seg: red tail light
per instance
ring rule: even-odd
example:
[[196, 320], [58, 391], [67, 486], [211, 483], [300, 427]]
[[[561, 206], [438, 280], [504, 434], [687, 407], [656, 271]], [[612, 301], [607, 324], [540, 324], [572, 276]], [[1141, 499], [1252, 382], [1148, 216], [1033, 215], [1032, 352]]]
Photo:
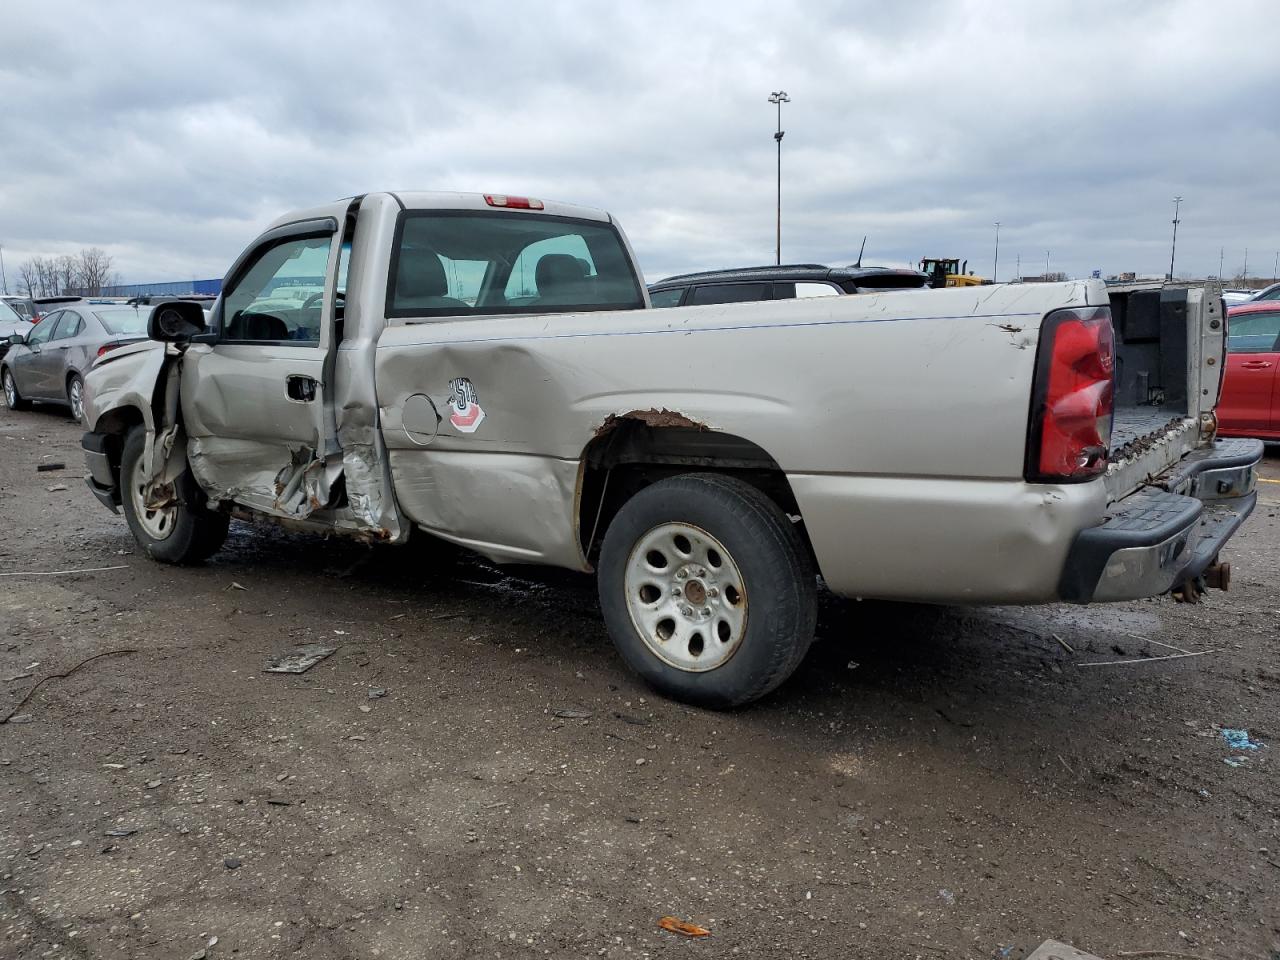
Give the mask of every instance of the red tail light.
[[124, 345], [117, 342], [108, 342], [99, 347], [96, 356], [100, 358], [101, 357], [110, 351]]
[[1088, 480], [1106, 471], [1114, 407], [1114, 335], [1109, 307], [1057, 310], [1046, 317], [1041, 328], [1032, 403], [1025, 479], [1035, 482], [1075, 482]]
[[489, 206], [515, 209], [543, 210], [545, 206], [541, 200], [523, 197], [489, 194], [485, 194], [484, 199]]

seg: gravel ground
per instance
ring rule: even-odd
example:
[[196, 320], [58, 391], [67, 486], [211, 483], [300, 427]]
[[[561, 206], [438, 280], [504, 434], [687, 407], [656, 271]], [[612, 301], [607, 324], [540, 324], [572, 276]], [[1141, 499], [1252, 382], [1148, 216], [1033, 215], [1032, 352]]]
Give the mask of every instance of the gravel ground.
[[[497, 569], [474, 559], [435, 569], [418, 554], [235, 524], [229, 545], [203, 568], [167, 568], [138, 555], [122, 518], [104, 511], [83, 486], [77, 427], [50, 408], [20, 414], [0, 409], [0, 574], [0, 611], [0, 717], [40, 681], [94, 655], [118, 651], [44, 684], [0, 734], [0, 956], [145, 958], [696, 957], [1021, 958], [1050, 936], [1110, 959], [1134, 950], [1213, 958], [1280, 957], [1280, 594], [1280, 483], [1261, 484], [1262, 504], [1228, 551], [1236, 572], [1231, 591], [1190, 607], [1163, 600], [1090, 608], [926, 608], [824, 601], [817, 644], [795, 678], [765, 702], [733, 714], [706, 713], [657, 698], [630, 676], [608, 642], [586, 577]], [[265, 660], [312, 641], [337, 650], [302, 676], [262, 673]], [[1083, 668], [1076, 664], [1173, 653], [1164, 644], [1212, 654], [1163, 662]], [[656, 927], [666, 914], [705, 926], [712, 936], [692, 941]], [[1231, 749], [1220, 728], [1246, 729], [1259, 750]], [[34, 577], [27, 572], [119, 566], [116, 570]], [[1265, 472], [1279, 482], [1280, 453], [1272, 449]], [[66, 470], [37, 473], [37, 464], [62, 461]]]

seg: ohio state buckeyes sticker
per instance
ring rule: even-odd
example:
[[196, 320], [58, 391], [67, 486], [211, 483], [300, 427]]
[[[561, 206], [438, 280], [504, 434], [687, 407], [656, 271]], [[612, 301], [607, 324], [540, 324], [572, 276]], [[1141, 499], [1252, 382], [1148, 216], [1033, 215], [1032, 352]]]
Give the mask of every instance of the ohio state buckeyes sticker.
[[450, 412], [449, 421], [459, 432], [466, 434], [474, 433], [485, 419], [485, 414], [479, 403], [475, 388], [469, 379], [464, 376], [449, 381], [450, 397], [448, 403]]

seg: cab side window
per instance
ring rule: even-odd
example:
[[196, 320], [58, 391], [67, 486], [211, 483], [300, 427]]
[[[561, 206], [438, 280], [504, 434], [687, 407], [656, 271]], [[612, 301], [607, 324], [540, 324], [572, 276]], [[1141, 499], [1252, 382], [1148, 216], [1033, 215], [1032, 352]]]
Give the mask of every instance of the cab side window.
[[243, 268], [223, 298], [223, 341], [234, 342], [297, 343], [301, 345], [318, 345], [331, 234], [286, 239], [264, 248]]

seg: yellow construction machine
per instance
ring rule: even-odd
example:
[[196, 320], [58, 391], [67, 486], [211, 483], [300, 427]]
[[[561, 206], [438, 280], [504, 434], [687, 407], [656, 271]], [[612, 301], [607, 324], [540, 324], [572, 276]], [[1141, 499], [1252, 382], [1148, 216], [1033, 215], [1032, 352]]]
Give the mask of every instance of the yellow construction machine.
[[974, 286], [989, 283], [986, 279], [975, 275], [967, 270], [967, 259], [963, 263], [957, 258], [923, 258], [920, 262], [921, 271], [929, 276], [933, 288]]

